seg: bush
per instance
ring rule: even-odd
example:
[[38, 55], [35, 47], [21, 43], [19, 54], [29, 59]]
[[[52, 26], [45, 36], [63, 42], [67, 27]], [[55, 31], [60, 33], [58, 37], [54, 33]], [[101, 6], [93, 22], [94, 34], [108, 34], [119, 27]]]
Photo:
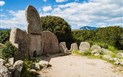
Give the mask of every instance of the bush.
[[4, 47], [2, 49], [2, 57], [6, 59], [10, 58], [11, 57], [15, 57], [17, 52], [17, 48], [10, 43], [11, 42], [6, 42]]
[[5, 42], [9, 40], [10, 30], [0, 30], [0, 43], [7, 43]]

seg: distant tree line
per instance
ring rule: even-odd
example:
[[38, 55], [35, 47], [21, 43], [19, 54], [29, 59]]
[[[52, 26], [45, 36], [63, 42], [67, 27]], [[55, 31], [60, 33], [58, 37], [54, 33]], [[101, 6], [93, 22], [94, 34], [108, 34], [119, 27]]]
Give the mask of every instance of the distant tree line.
[[118, 26], [111, 26], [109, 27], [99, 28], [95, 30], [78, 30], [72, 31], [73, 38], [73, 42], [81, 43], [79, 42], [83, 41], [87, 41], [91, 42], [100, 43], [107, 45], [110, 45], [115, 47], [119, 49], [123, 49], [123, 28], [122, 28]]

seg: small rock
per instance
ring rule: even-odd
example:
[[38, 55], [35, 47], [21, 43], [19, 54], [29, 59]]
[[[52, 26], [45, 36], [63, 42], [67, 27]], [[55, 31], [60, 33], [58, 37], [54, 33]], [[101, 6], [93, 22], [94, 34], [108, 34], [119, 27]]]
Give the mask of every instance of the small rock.
[[101, 54], [98, 53], [94, 54], [94, 56], [101, 56], [99, 55]]
[[119, 61], [115, 61], [114, 63], [115, 65], [119, 65], [121, 63]]
[[8, 67], [8, 69], [11, 73], [12, 72], [15, 70], [14, 67]]
[[23, 67], [23, 61], [21, 60], [19, 60], [15, 62], [13, 66], [14, 68], [15, 69], [19, 71], [20, 73]]
[[36, 70], [40, 70], [40, 66], [39, 63], [35, 63], [35, 68]]
[[5, 60], [0, 58], [0, 65], [6, 64], [5, 63], [6, 61]]
[[39, 62], [39, 65], [43, 67], [48, 67], [46, 66], [50, 63], [47, 61], [43, 61], [43, 60]]
[[19, 77], [21, 73], [23, 66], [23, 61], [21, 60], [19, 60], [15, 62], [13, 66], [14, 70], [13, 75], [13, 77]]
[[10, 67], [12, 66], [8, 63], [6, 63], [5, 65], [6, 67]]
[[103, 55], [103, 58], [106, 59], [110, 60], [111, 56], [109, 55]]
[[0, 77], [10, 77], [10, 74], [8, 69], [6, 69], [8, 68], [2, 65], [0, 65]]
[[123, 53], [120, 53], [120, 52], [116, 54], [118, 56], [123, 58]]
[[30, 69], [29, 72], [32, 73], [36, 74], [38, 72], [34, 69]]
[[8, 61], [11, 66], [14, 64], [14, 58], [9, 58]]
[[40, 70], [40, 64], [39, 63], [35, 63], [31, 65], [31, 69]]
[[121, 63], [119, 64], [123, 66], [123, 62], [119, 62]]

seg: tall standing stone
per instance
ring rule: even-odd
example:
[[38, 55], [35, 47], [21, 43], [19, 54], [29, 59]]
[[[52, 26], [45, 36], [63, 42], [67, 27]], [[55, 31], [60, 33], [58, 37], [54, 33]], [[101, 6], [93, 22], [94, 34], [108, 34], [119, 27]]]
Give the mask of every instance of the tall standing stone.
[[34, 56], [41, 55], [42, 53], [42, 27], [40, 17], [36, 9], [32, 6], [28, 6], [26, 10], [26, 16], [28, 25], [27, 28], [27, 33], [29, 34], [30, 38], [30, 44], [29, 49], [30, 53], [29, 51], [31, 57]]
[[42, 29], [40, 17], [37, 11], [34, 7], [30, 5], [30, 6], [27, 7], [26, 12], [27, 23], [28, 23], [27, 29], [27, 33], [32, 34], [41, 34], [42, 33]]

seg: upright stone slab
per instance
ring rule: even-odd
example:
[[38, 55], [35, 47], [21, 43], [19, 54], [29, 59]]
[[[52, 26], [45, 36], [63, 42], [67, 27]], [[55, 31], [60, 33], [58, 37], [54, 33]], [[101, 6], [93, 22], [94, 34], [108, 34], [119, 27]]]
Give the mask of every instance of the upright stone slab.
[[42, 29], [40, 17], [36, 9], [32, 6], [28, 6], [26, 10], [26, 16], [28, 25], [27, 29], [27, 33], [32, 34], [41, 34], [42, 33]]
[[69, 52], [69, 51], [66, 45], [66, 42], [62, 42], [59, 44], [60, 50], [60, 52], [65, 53]]
[[59, 51], [59, 45], [57, 37], [51, 32], [49, 31], [44, 31], [42, 34], [42, 39], [43, 37], [42, 42], [43, 54], [47, 54], [58, 53]]
[[29, 43], [30, 39], [28, 34], [25, 32], [17, 28], [15, 28], [11, 30], [9, 42], [10, 40], [11, 44], [18, 48], [18, 52], [17, 55], [18, 59], [25, 59], [23, 58], [28, 57], [28, 53], [29, 49], [28, 46], [29, 48]]
[[90, 48], [90, 44], [87, 42], [81, 42], [79, 48], [79, 49], [81, 52], [88, 51]]
[[41, 35], [34, 35], [30, 34], [29, 37], [30, 35], [30, 41], [29, 52], [31, 57], [34, 57], [42, 54], [43, 50], [42, 52], [42, 40]]
[[70, 51], [74, 50], [78, 50], [78, 46], [77, 43], [72, 43], [71, 46]]

